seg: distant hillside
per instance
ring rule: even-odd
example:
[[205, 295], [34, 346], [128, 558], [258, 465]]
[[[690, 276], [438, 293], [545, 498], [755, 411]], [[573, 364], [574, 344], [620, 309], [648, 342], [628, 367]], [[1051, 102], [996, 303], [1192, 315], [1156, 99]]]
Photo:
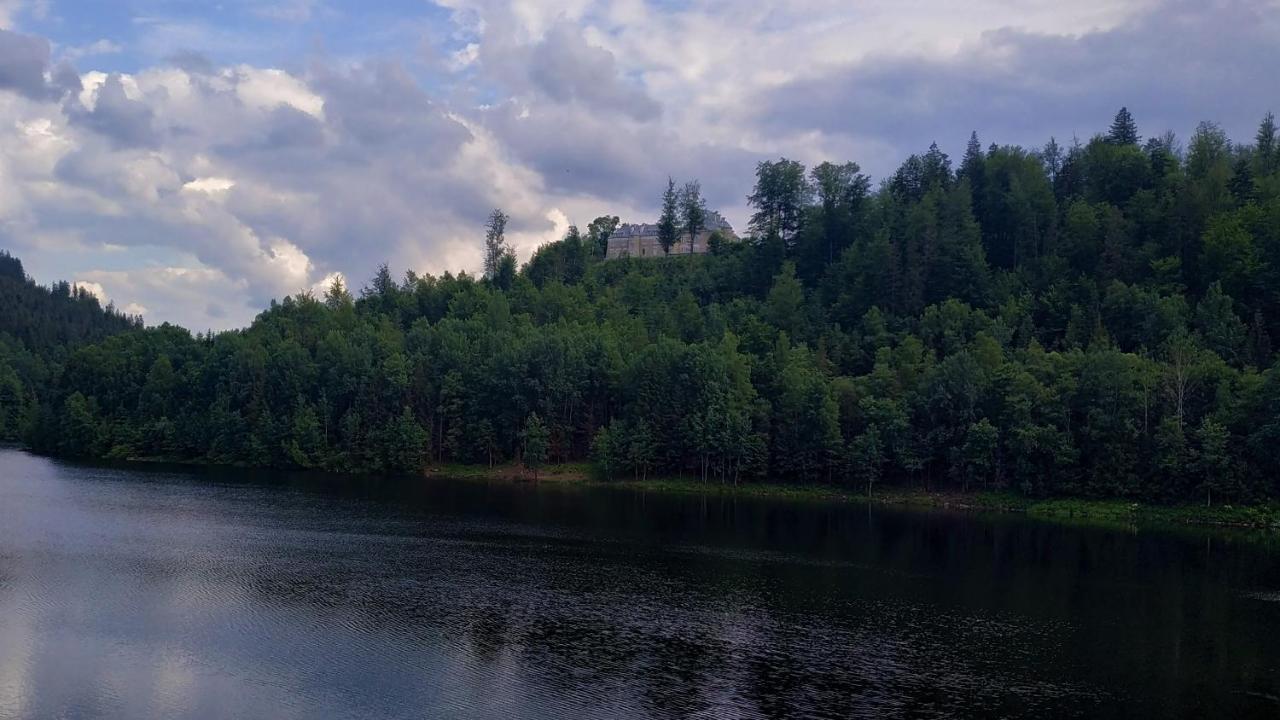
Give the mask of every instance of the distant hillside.
[[[367, 472], [419, 472], [429, 464], [593, 460], [606, 478], [685, 473], [716, 482], [842, 483], [870, 492], [880, 482], [935, 488], [1004, 488], [1034, 496], [1081, 495], [1164, 501], [1256, 502], [1280, 496], [1273, 455], [1280, 438], [1280, 367], [1271, 338], [1280, 338], [1280, 132], [1268, 114], [1251, 144], [1231, 142], [1219, 127], [1206, 122], [1184, 143], [1168, 135], [1142, 140], [1130, 113], [1121, 110], [1108, 132], [1068, 147], [985, 146], [974, 134], [957, 168], [936, 145], [908, 159], [877, 188], [854, 162], [807, 167], [786, 158], [759, 164], [749, 202], [754, 212], [741, 242], [716, 243], [704, 254], [604, 261], [618, 218], [605, 216], [540, 248], [522, 269], [504, 242], [506, 215], [495, 210], [484, 237], [486, 275], [394, 276], [384, 267], [356, 299], [337, 284], [321, 299], [304, 294], [276, 302], [244, 330], [203, 337], [169, 326], [118, 335], [76, 350], [47, 386], [29, 436], [34, 448], [69, 456], [177, 458], [196, 461]], [[668, 183], [660, 235], [672, 247], [709, 226], [696, 181], [680, 194]], [[64, 339], [78, 323], [30, 313], [18, 326], [44, 343]], [[44, 301], [57, 308], [92, 300], [57, 288]]]
[[40, 286], [26, 276], [21, 260], [0, 249], [0, 441], [12, 441], [21, 438], [40, 396], [39, 391], [51, 377], [56, 377], [64, 360], [75, 347], [100, 341], [110, 336], [143, 327], [141, 319], [122, 314], [109, 305], [105, 309], [93, 295], [66, 282], [59, 282], [50, 287]]
[[41, 352], [58, 347], [99, 341], [113, 334], [142, 327], [141, 319], [123, 314], [109, 305], [105, 309], [94, 295], [65, 281], [58, 282], [50, 287], [40, 286], [26, 276], [21, 260], [0, 249], [0, 306], [5, 309], [0, 315], [0, 334], [18, 341], [30, 351]]

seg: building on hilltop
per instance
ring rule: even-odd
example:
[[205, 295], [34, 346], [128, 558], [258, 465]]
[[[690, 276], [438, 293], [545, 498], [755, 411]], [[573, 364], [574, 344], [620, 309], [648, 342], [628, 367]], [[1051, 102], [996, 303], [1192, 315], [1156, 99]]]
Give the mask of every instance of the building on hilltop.
[[[648, 223], [632, 224], [628, 223], [620, 226], [609, 236], [605, 259], [661, 257], [665, 255], [659, 240], [658, 225]], [[706, 218], [706, 229], [695, 238], [691, 249], [687, 235], [680, 237], [670, 250], [670, 255], [704, 254], [710, 250], [709, 241], [713, 234], [718, 234], [725, 240], [734, 242], [738, 239], [729, 223], [716, 211], [708, 211]]]

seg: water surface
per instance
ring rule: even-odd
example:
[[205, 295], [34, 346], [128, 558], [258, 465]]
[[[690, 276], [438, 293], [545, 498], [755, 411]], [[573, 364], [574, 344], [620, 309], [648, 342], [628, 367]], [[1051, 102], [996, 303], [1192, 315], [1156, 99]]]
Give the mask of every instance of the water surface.
[[1014, 517], [912, 512], [780, 500], [658, 495], [619, 489], [432, 480], [415, 482], [222, 471], [82, 466], [0, 449], [0, 718], [424, 718], [1123, 717], [1280, 717], [1280, 546], [1265, 536], [1073, 528]]

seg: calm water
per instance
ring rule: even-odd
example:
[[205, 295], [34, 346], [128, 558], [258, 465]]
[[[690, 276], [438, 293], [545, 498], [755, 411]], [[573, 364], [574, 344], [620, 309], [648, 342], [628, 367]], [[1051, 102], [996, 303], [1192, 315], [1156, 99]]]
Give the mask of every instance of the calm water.
[[0, 718], [492, 718], [1076, 716], [1087, 717], [1280, 717], [1280, 546], [1263, 538], [1074, 529], [1013, 518], [914, 513], [774, 501], [658, 496], [620, 490], [435, 481], [418, 483], [252, 474], [83, 467], [0, 450]]

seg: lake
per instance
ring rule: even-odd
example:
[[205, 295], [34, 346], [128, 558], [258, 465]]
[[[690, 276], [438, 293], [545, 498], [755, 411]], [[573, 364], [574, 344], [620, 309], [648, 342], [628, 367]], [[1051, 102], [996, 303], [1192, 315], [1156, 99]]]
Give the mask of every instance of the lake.
[[1280, 717], [1280, 544], [1265, 534], [1077, 528], [1018, 517], [911, 511], [788, 500], [663, 495], [612, 487], [358, 478], [220, 470], [84, 466], [0, 449], [0, 718], [462, 718], [1089, 717]]

